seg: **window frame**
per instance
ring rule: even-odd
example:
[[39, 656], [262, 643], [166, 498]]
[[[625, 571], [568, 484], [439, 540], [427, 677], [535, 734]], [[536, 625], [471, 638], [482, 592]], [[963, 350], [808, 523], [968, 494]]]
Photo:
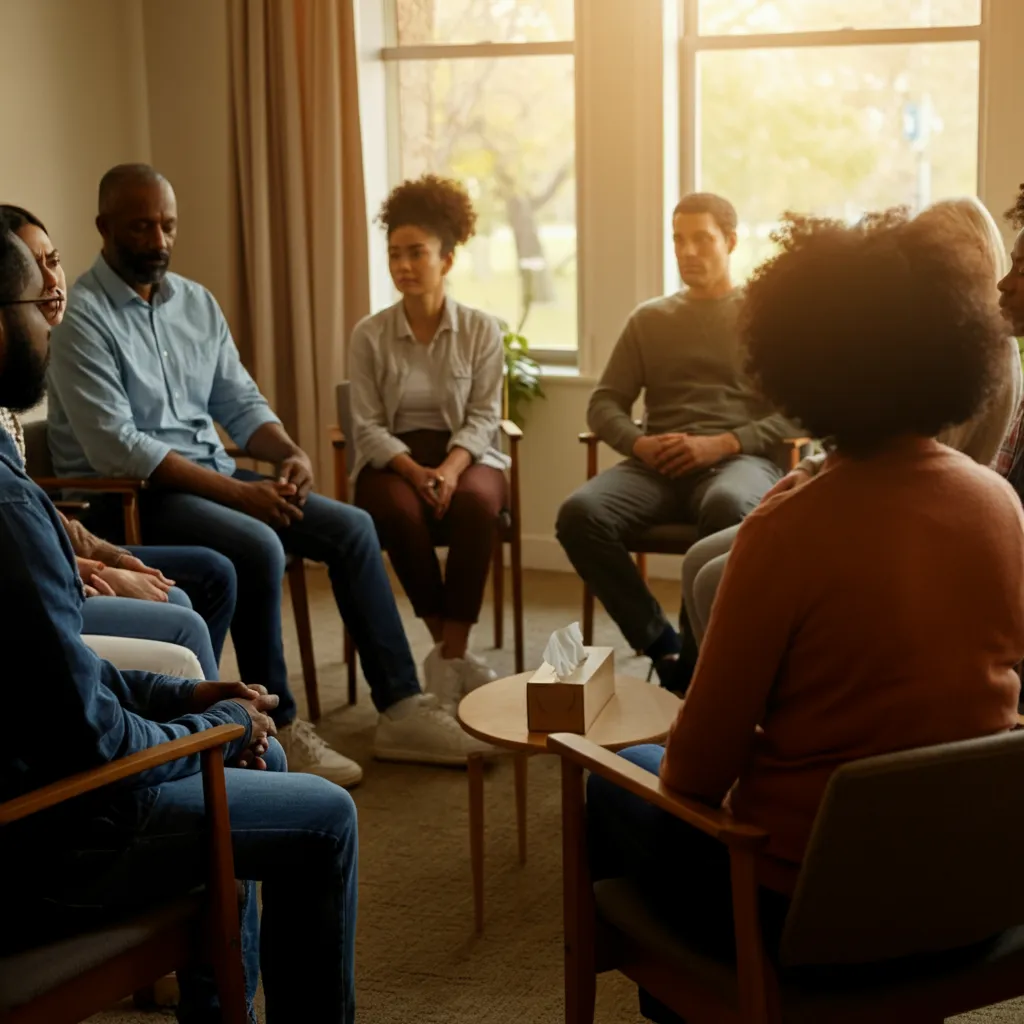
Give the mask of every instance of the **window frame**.
[[406, 61], [511, 58], [537, 56], [568, 56], [573, 58], [574, 90], [574, 178], [576, 221], [576, 257], [577, 275], [576, 292], [577, 324], [574, 348], [554, 349], [531, 345], [530, 355], [544, 366], [576, 368], [580, 365], [584, 306], [582, 293], [583, 277], [580, 217], [581, 188], [580, 133], [581, 103], [578, 45], [582, 7], [586, 0], [574, 0], [574, 39], [515, 43], [493, 42], [447, 44], [441, 43], [399, 45], [397, 41], [397, 6], [400, 0], [383, 0], [383, 45], [376, 53], [384, 68], [388, 180], [394, 186], [401, 178], [398, 107], [399, 101], [399, 66]]
[[956, 42], [978, 42], [979, 48], [977, 170], [977, 192], [982, 193], [986, 175], [987, 131], [987, 90], [989, 77], [988, 58], [992, 0], [981, 0], [979, 24], [973, 25], [902, 28], [861, 29], [848, 28], [827, 30], [715, 35], [702, 35], [699, 30], [699, 0], [677, 0], [678, 10], [679, 177], [680, 195], [695, 191], [700, 158], [699, 131], [699, 86], [697, 74], [699, 54], [703, 52], [733, 50], [803, 49], [813, 48]]

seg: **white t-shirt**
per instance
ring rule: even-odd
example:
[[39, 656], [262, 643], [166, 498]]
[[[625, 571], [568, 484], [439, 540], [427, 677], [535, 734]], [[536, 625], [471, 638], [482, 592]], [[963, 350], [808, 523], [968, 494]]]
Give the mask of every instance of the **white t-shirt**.
[[409, 346], [408, 359], [408, 370], [396, 412], [393, 433], [397, 435], [417, 430], [447, 431], [449, 428], [442, 411], [442, 398], [435, 388], [431, 362], [430, 346], [411, 340], [405, 342]]

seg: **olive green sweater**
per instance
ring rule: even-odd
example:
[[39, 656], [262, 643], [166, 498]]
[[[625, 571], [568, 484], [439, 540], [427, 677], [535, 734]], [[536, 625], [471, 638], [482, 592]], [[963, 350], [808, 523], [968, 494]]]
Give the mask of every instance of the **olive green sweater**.
[[[637, 437], [676, 432], [703, 435], [734, 433], [744, 454], [769, 455], [783, 438], [799, 435], [801, 430], [777, 412], [754, 391], [743, 370], [744, 356], [738, 335], [737, 316], [743, 293], [738, 288], [720, 299], [692, 300], [685, 291], [644, 303], [631, 314], [587, 407], [590, 430], [623, 455], [630, 456]], [[646, 431], [633, 423], [632, 407], [643, 391], [646, 414]]]

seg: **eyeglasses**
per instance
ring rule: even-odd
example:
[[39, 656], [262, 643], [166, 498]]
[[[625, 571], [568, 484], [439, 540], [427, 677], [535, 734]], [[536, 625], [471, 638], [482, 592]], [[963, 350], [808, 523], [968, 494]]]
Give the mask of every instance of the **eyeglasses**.
[[43, 312], [44, 316], [50, 316], [56, 314], [64, 300], [64, 294], [59, 292], [55, 295], [33, 299], [24, 299], [0, 301], [0, 307], [14, 306], [19, 305], [35, 305]]

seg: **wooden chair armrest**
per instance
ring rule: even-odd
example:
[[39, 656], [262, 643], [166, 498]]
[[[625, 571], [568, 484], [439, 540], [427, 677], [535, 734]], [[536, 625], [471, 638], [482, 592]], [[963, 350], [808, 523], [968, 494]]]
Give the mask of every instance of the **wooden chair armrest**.
[[95, 477], [33, 477], [33, 481], [44, 491], [63, 490], [82, 490], [111, 493], [136, 493], [148, 487], [148, 481], [133, 478]]
[[616, 784], [645, 801], [667, 812], [730, 847], [757, 852], [766, 845], [770, 835], [762, 829], [738, 821], [727, 811], [713, 809], [697, 801], [681, 796], [666, 788], [657, 776], [578, 735], [566, 733], [556, 733], [548, 737], [548, 750], [572, 761], [583, 768]]
[[583, 431], [578, 434], [578, 442], [589, 445], [596, 445], [598, 441], [597, 435], [591, 431]]
[[801, 448], [813, 442], [813, 438], [804, 436], [799, 436], [795, 437], [782, 438], [782, 443], [789, 445], [795, 448]]
[[332, 426], [328, 428], [328, 437], [333, 448], [344, 448], [346, 445], [346, 438], [344, 433], [339, 426]]
[[523, 436], [521, 428], [511, 420], [503, 419], [500, 424], [501, 431], [511, 442], [515, 443], [521, 440]]
[[6, 802], [0, 805], [0, 825], [9, 824], [84, 794], [172, 761], [223, 745], [243, 735], [244, 727], [237, 724], [225, 724], [155, 746], [99, 767], [76, 774]]
[[89, 501], [55, 501], [53, 503], [56, 508], [70, 518], [88, 511], [91, 506]]

